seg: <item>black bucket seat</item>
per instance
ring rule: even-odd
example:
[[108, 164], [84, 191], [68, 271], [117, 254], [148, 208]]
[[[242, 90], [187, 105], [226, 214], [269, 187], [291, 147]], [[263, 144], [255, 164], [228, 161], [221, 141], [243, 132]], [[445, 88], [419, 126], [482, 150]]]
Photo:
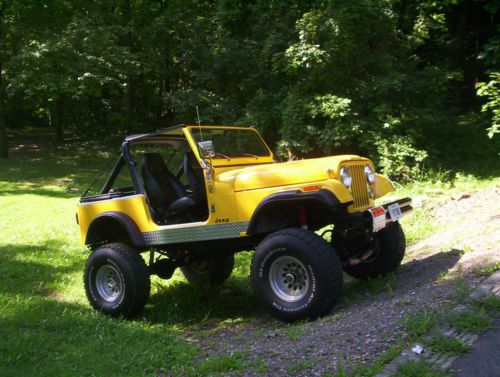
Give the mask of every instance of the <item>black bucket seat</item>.
[[188, 194], [183, 186], [180, 182], [168, 169], [160, 153], [146, 153], [142, 158], [141, 165], [141, 169], [146, 191], [151, 205], [157, 217], [164, 220], [176, 215], [180, 215], [192, 212], [196, 209], [197, 204], [193, 194]]

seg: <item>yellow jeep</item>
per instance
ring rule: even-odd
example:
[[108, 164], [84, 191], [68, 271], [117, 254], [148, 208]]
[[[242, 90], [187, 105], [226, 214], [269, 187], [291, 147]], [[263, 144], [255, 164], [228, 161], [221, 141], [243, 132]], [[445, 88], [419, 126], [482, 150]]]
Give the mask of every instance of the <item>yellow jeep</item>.
[[[399, 266], [405, 251], [405, 238], [398, 220], [412, 210], [410, 199], [406, 198], [378, 207], [373, 202], [395, 188], [386, 177], [376, 173], [373, 163], [368, 159], [353, 154], [279, 163], [256, 129], [239, 127], [180, 125], [149, 134], [135, 135], [126, 138], [122, 145], [121, 154], [99, 195], [82, 196], [76, 213], [82, 240], [92, 251], [85, 266], [84, 283], [88, 299], [94, 308], [110, 315], [131, 317], [141, 312], [150, 295], [150, 275], [154, 274], [168, 280], [178, 266], [189, 283], [199, 284], [220, 284], [230, 276], [234, 265], [234, 253], [246, 250], [256, 250], [252, 259], [250, 275], [253, 288], [263, 305], [277, 318], [283, 321], [293, 321], [325, 315], [332, 309], [341, 294], [344, 271], [357, 278], [374, 277], [392, 272]], [[148, 262], [140, 255], [149, 251]]]

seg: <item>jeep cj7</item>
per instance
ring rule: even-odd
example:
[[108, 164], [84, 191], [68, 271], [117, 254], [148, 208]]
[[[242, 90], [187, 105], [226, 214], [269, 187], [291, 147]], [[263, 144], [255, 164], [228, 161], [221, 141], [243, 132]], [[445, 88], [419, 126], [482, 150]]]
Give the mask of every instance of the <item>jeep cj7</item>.
[[[87, 297], [95, 309], [114, 316], [132, 317], [142, 311], [150, 295], [150, 276], [155, 275], [168, 280], [178, 267], [190, 284], [221, 284], [229, 277], [234, 266], [234, 253], [254, 249], [250, 274], [252, 287], [266, 309], [278, 319], [289, 322], [307, 318], [313, 319], [328, 313], [339, 299], [343, 283], [343, 271], [356, 278], [372, 278], [392, 272], [401, 264], [405, 251], [405, 237], [398, 220], [412, 210], [410, 198], [406, 198], [375, 207], [375, 200], [395, 189], [389, 179], [375, 172], [375, 167], [369, 159], [355, 155], [344, 155], [280, 163], [274, 162], [274, 155], [255, 129], [240, 127], [180, 125], [154, 133], [128, 136], [122, 144], [121, 153], [99, 195], [81, 197], [76, 214], [82, 240], [92, 251], [85, 266], [84, 283]], [[141, 254], [146, 252], [150, 255], [144, 259]]]

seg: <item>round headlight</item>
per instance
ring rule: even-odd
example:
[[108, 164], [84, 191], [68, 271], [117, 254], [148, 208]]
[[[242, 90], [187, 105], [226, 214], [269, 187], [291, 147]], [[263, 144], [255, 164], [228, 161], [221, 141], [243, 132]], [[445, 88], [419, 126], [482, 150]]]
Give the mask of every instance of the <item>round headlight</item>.
[[339, 172], [340, 181], [341, 180], [344, 185], [348, 188], [350, 188], [352, 184], [352, 178], [348, 169], [349, 168], [342, 166]]
[[375, 183], [375, 174], [371, 166], [370, 165], [366, 165], [364, 169], [365, 175], [367, 180], [369, 184], [371, 184]]

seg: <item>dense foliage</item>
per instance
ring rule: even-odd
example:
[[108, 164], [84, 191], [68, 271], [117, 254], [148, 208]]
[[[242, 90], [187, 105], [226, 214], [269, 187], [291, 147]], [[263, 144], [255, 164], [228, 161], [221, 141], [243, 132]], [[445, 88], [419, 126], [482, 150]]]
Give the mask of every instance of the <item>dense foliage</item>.
[[153, 130], [173, 124], [195, 122], [197, 106], [203, 123], [243, 124], [258, 127], [281, 155], [290, 150], [300, 156], [317, 156], [328, 153], [355, 152], [368, 154], [387, 172], [404, 177], [418, 177], [424, 167], [466, 170], [467, 160], [498, 159], [499, 106], [500, 58], [499, 0], [298, 0], [293, 2], [280, 0], [119, 0], [108, 1], [88, 0], [0, 0], [0, 155], [6, 156], [5, 128], [16, 129], [29, 124], [35, 127], [53, 127], [61, 140], [66, 132], [82, 138], [94, 138], [111, 134]]

